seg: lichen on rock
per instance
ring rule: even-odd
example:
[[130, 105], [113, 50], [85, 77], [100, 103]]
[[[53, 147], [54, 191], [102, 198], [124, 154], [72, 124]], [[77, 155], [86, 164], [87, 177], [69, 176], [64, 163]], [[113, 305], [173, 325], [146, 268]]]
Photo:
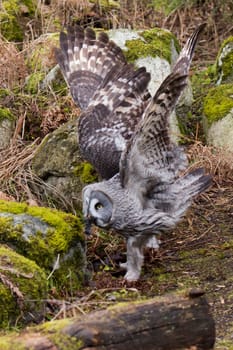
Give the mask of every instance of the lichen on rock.
[[46, 272], [47, 276], [51, 274], [50, 283], [60, 289], [68, 286], [76, 290], [81, 286], [84, 277], [85, 271], [84, 237], [82, 233], [82, 226], [78, 216], [47, 208], [29, 206], [24, 203], [16, 203], [4, 201], [0, 201], [0, 221], [1, 225], [0, 236], [0, 242], [6, 244], [12, 248], [17, 252], [37, 263]]

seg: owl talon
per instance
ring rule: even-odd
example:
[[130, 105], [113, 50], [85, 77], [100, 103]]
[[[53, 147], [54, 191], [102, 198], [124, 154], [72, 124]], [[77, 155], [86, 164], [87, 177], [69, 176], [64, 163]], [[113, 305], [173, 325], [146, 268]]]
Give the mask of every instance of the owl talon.
[[148, 248], [150, 248], [158, 250], [159, 248], [159, 244], [160, 246], [161, 241], [154, 236], [153, 236], [147, 241], [146, 246]]
[[128, 281], [129, 282], [134, 282], [138, 280], [140, 276], [140, 273], [135, 271], [128, 271], [124, 277], [124, 279]]
[[127, 262], [123, 263], [120, 263], [119, 265], [121, 269], [127, 270]]

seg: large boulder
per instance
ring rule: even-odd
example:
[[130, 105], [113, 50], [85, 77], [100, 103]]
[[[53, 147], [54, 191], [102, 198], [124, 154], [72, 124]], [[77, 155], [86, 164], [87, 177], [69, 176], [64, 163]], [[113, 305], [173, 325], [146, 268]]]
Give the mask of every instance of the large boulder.
[[[43, 180], [44, 185], [40, 185], [41, 196], [45, 202], [51, 199], [59, 207], [66, 209], [70, 209], [74, 207], [80, 211], [82, 205], [81, 200], [81, 196], [82, 188], [87, 184], [97, 180], [97, 175], [89, 163], [83, 161], [80, 156], [78, 142], [78, 123], [77, 119], [71, 119], [70, 121], [60, 127], [52, 133], [48, 134], [38, 149], [32, 162], [32, 169], [35, 174]], [[41, 186], [43, 187], [41, 192]]]

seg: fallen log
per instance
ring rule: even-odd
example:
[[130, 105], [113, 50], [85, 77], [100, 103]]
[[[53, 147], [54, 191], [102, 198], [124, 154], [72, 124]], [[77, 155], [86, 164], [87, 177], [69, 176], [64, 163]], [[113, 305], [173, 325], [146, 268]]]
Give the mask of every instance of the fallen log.
[[1, 339], [0, 343], [4, 344], [4, 349], [53, 350], [63, 349], [72, 350], [76, 349], [83, 350], [137, 350], [141, 349], [152, 350], [205, 349], [213, 349], [215, 338], [215, 325], [209, 309], [209, 306], [204, 296], [197, 292], [188, 297], [171, 295], [169, 296], [155, 298], [145, 301], [118, 304], [105, 310], [94, 312], [79, 318], [62, 320], [48, 323], [38, 327], [32, 327], [17, 336], [13, 335]]

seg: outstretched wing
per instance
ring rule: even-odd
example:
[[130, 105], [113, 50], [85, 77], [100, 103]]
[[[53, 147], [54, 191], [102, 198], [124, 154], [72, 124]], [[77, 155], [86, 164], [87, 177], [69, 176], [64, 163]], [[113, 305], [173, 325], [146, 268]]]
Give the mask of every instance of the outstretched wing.
[[202, 30], [205, 25], [200, 25], [196, 30], [185, 45], [170, 75], [163, 82], [148, 106], [134, 136], [128, 145], [127, 149], [122, 155], [120, 163], [120, 170], [121, 182], [123, 187], [128, 187], [142, 199], [149, 196], [152, 189], [156, 188], [162, 191], [168, 184], [172, 183], [180, 171], [186, 167], [186, 157], [181, 148], [171, 142], [169, 131], [169, 117], [175, 106], [178, 99], [187, 83], [187, 77], [195, 45]]
[[108, 38], [107, 34], [101, 32], [96, 39], [95, 31], [89, 28], [85, 30], [77, 26], [73, 28], [69, 28], [67, 34], [62, 32], [60, 35], [60, 49], [56, 49], [56, 57], [69, 87], [74, 100], [83, 110], [79, 120], [79, 140], [80, 150], [84, 158], [92, 163], [102, 177], [107, 179], [111, 177], [119, 171], [119, 163], [121, 152], [126, 148], [126, 141], [130, 139], [151, 97], [147, 89], [150, 76], [143, 67], [135, 71], [134, 67], [126, 62], [121, 49]]
[[127, 63], [121, 49], [111, 41], [109, 41], [107, 34], [101, 31], [97, 39], [95, 32], [90, 28], [84, 29], [78, 26], [73, 27], [69, 27], [67, 33], [61, 32], [60, 35], [60, 49], [55, 50], [56, 57], [75, 103], [80, 106], [81, 110], [87, 108], [95, 93], [100, 87], [107, 75], [114, 65], [124, 65]]

